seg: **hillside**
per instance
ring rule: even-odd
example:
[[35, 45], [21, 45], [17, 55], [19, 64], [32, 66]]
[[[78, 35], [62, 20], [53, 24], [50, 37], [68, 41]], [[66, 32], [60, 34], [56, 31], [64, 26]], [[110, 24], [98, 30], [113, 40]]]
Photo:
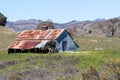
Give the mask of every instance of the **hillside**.
[[[6, 28], [13, 30], [17, 32], [20, 32], [26, 30], [30, 30], [35, 29], [38, 25], [40, 23], [44, 21], [40, 20], [31, 19], [29, 20], [19, 20], [15, 22], [8, 21], [6, 25]], [[91, 23], [93, 21], [83, 21], [81, 22], [73, 20], [74, 21], [71, 21], [67, 23], [54, 23], [55, 28], [70, 28], [74, 27], [75, 24], [79, 24], [80, 28], [81, 27], [88, 23]]]
[[0, 26], [0, 52], [3, 51], [5, 51], [6, 53], [8, 45], [16, 38], [17, 34], [17, 33], [7, 29], [3, 26]]
[[35, 29], [37, 26], [41, 21], [39, 20], [30, 19], [32, 20], [21, 20], [14, 22], [12, 22], [8, 21], [6, 25], [7, 28], [13, 30], [17, 32], [21, 32], [21, 31]]
[[[78, 21], [74, 20], [67, 23], [54, 23], [55, 28], [66, 28], [72, 35], [79, 36], [92, 36], [107, 37], [120, 37], [120, 18], [114, 18], [112, 19], [105, 20], [103, 19], [97, 19], [93, 21]], [[22, 32], [20, 31], [35, 29], [38, 25], [38, 24], [42, 22], [42, 20], [39, 20], [32, 19], [28, 20], [22, 20], [14, 22], [8, 22], [6, 26], [8, 26], [6, 27], [17, 32]]]
[[7, 46], [14, 40], [17, 35], [17, 33], [11, 31], [2, 26], [0, 26], [0, 71], [0, 80], [85, 80], [84, 78], [91, 80], [119, 80], [120, 60], [120, 55], [119, 51], [120, 45], [119, 46], [120, 40], [119, 38], [115, 38], [87, 37], [83, 37], [79, 36], [79, 37], [74, 36], [73, 38], [78, 45], [80, 46], [80, 50], [76, 52], [66, 52], [50, 54], [40, 54], [26, 53], [20, 54], [22, 53], [12, 54], [7, 54]]

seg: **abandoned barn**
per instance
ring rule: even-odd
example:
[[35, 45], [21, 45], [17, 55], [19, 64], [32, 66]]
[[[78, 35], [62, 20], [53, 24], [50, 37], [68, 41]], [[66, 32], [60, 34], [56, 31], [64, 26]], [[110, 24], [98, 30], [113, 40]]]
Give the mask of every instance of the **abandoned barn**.
[[72, 38], [69, 34], [65, 29], [49, 29], [45, 30], [27, 30], [20, 33], [17, 37], [14, 42], [11, 43], [8, 47], [8, 53], [22, 53], [27, 52], [42, 53], [54, 52], [69, 51], [73, 51], [78, 49], [78, 47], [72, 39]]

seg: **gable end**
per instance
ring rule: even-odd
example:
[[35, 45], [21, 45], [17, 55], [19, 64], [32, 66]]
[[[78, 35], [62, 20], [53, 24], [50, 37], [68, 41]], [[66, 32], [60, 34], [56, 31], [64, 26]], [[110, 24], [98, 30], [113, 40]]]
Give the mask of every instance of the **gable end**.
[[59, 44], [63, 39], [67, 37], [67, 35], [68, 35], [66, 31], [64, 30], [58, 37], [57, 39], [56, 39]]

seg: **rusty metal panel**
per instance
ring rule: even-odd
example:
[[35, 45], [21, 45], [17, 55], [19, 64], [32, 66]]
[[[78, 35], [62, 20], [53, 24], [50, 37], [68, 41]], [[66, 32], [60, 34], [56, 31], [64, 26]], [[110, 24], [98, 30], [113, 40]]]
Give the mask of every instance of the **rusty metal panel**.
[[40, 43], [35, 46], [35, 48], [41, 48], [45, 46], [47, 42], [51, 41], [49, 40], [42, 40]]
[[14, 41], [9, 47], [9, 48], [18, 49], [24, 49], [22, 50], [26, 49], [30, 49], [35, 48], [35, 46], [41, 42], [40, 40], [38, 41], [27, 40], [23, 40], [21, 41]]
[[55, 29], [48, 37], [48, 39], [52, 39], [55, 40], [59, 35], [62, 30], [63, 29]]
[[42, 30], [44, 31], [40, 30], [27, 30], [29, 31], [25, 31], [18, 35], [17, 39], [44, 39], [44, 37], [51, 31], [49, 30]]

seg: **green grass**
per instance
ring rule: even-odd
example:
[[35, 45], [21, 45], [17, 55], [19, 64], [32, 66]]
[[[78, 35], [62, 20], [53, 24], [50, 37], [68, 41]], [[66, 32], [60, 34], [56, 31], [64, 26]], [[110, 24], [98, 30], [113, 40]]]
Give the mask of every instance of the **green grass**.
[[92, 51], [97, 49], [100, 50], [119, 50], [120, 48], [120, 44], [119, 46], [120, 42], [120, 38], [112, 38], [98, 37], [82, 37], [76, 36], [78, 37], [73, 37], [75, 42], [79, 45], [80, 49], [78, 50], [83, 51]]
[[88, 68], [92, 66], [93, 67], [99, 68], [100, 67], [104, 65], [108, 62], [112, 60], [114, 61], [116, 60], [120, 60], [120, 55], [119, 51], [109, 51], [111, 52], [107, 51], [82, 51], [78, 53], [62, 53], [58, 54], [56, 53], [49, 55], [51, 54], [38, 54], [26, 53], [20, 54], [22, 53], [14, 54], [8, 54], [10, 55], [6, 54], [7, 55], [0, 54], [0, 61], [3, 62], [12, 61], [16, 60], [14, 61], [19, 61], [19, 63], [14, 65], [10, 65], [5, 68], [1, 69], [0, 72], [0, 73], [4, 73], [14, 71], [26, 69], [30, 69], [31, 67], [36, 68], [36, 67], [49, 70], [56, 71], [56, 70], [59, 71], [64, 70], [65, 67], [73, 67], [74, 69], [83, 70]]
[[[67, 68], [69, 72], [69, 67], [71, 70], [71, 68], [75, 70], [83, 71], [87, 69], [92, 66], [98, 69], [102, 67], [108, 63], [112, 61], [120, 61], [120, 42], [120, 38], [111, 38], [93, 37], [73, 37], [74, 41], [78, 44], [80, 48], [78, 51], [79, 52], [70, 52], [56, 53], [49, 55], [51, 54], [41, 54], [27, 53], [7, 54], [7, 48], [10, 43], [16, 38], [17, 34], [17, 33], [11, 31], [4, 28], [5, 27], [0, 26], [0, 62], [0, 66], [3, 66], [3, 68], [0, 68], [0, 74], [5, 74], [10, 72], [14, 72], [18, 71], [34, 69], [38, 68], [41, 69], [58, 73], [60, 73], [64, 72]], [[94, 50], [97, 49], [99, 50]]]

